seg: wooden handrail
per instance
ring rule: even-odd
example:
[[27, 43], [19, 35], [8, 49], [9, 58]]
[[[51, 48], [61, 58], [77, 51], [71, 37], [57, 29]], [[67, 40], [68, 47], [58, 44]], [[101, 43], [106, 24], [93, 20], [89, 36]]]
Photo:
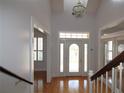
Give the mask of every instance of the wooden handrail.
[[32, 85], [33, 83], [19, 76], [12, 72], [8, 70], [3, 67], [0, 66], [0, 71], [8, 75], [20, 80], [27, 83]]
[[94, 74], [91, 78], [91, 82], [92, 81], [98, 77], [99, 77], [104, 74], [108, 71], [112, 70], [112, 68], [114, 68], [118, 66], [119, 64], [124, 62], [124, 51], [121, 53], [111, 61], [101, 69]]

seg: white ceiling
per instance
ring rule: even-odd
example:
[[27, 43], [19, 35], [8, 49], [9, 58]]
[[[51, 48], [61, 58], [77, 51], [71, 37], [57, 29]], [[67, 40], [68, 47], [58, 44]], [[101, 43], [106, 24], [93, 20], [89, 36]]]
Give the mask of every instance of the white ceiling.
[[[60, 13], [64, 11], [64, 0], [50, 0], [51, 2], [51, 6], [53, 14], [54, 13]], [[97, 9], [98, 9], [101, 2], [101, 0], [89, 0], [88, 2], [87, 9], [87, 13], [90, 14], [96, 13]], [[71, 1], [72, 0], [70, 0], [70, 1]]]
[[52, 12], [57, 13], [59, 13], [63, 11], [64, 9], [64, 0], [50, 0], [51, 4], [51, 6]]
[[102, 0], [89, 0], [88, 3], [87, 10], [88, 14], [91, 14], [96, 13], [96, 12], [100, 5]]

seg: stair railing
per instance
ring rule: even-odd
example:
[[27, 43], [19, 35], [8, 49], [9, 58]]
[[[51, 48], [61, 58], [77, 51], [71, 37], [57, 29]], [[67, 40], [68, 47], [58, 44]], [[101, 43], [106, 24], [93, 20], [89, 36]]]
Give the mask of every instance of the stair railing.
[[25, 78], [22, 77], [16, 74], [5, 68], [1, 66], [0, 67], [0, 72], [4, 73], [5, 74], [15, 78], [19, 80], [29, 84], [32, 85], [33, 85], [33, 82], [30, 81], [25, 79]]
[[[118, 86], [119, 90], [118, 93], [122, 93], [122, 72], [123, 68], [124, 56], [124, 51], [121, 53], [112, 60], [101, 69], [95, 73], [95, 74], [90, 77], [90, 93], [103, 93], [103, 89], [106, 89], [104, 91], [104, 93], [110, 93], [108, 92], [109, 86], [109, 72], [110, 70], [112, 75], [111, 84], [111, 93], [117, 93], [116, 89], [117, 87], [117, 79], [119, 79], [119, 86], [118, 84], [119, 88]], [[104, 86], [105, 88], [103, 88], [103, 87], [103, 83], [105, 86]]]

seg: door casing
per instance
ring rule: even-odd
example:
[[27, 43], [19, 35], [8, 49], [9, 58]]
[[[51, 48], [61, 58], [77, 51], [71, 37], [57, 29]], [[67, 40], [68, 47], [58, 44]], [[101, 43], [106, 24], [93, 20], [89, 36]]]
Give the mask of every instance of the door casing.
[[[65, 44], [64, 45], [64, 69], [63, 67], [64, 71], [59, 73], [64, 73], [61, 75], [66, 76], [85, 76], [89, 73], [85, 72], [84, 71], [84, 44], [88, 44], [89, 45], [89, 40], [87, 39], [61, 39], [60, 42], [61, 43]], [[71, 44], [77, 44], [79, 47], [79, 72], [69, 72], [69, 48]], [[88, 58], [89, 52], [89, 50], [88, 52], [89, 48], [89, 46], [88, 47], [87, 53], [88, 51], [87, 59], [88, 62], [89, 60], [89, 56]], [[88, 64], [87, 66], [87, 72], [88, 70]]]

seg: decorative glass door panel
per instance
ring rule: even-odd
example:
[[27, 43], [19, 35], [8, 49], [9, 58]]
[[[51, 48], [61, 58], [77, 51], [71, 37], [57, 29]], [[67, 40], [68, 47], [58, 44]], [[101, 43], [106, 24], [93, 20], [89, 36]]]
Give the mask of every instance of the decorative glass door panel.
[[69, 72], [79, 72], [79, 46], [76, 44], [71, 44], [69, 48]]

